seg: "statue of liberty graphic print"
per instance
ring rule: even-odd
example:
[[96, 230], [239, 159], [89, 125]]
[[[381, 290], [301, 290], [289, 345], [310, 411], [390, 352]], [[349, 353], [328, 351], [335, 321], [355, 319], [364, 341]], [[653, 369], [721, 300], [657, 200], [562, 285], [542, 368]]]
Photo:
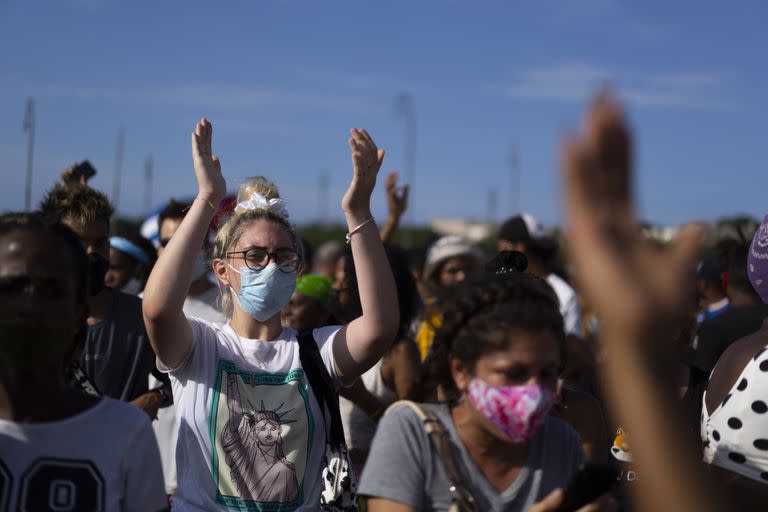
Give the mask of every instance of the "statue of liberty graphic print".
[[248, 510], [291, 511], [303, 503], [303, 478], [309, 453], [312, 430], [311, 413], [303, 386], [303, 371], [299, 369], [286, 374], [266, 374], [239, 372], [229, 362], [221, 362], [219, 370], [218, 391], [212, 413], [212, 424], [216, 426], [212, 445], [214, 449], [214, 476], [218, 482], [217, 499], [228, 506]]

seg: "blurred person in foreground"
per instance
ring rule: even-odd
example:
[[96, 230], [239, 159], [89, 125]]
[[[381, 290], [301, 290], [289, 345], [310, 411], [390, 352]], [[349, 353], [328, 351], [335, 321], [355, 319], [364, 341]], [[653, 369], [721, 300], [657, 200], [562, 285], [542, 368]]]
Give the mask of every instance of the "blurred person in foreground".
[[[681, 318], [689, 317], [693, 285], [692, 274], [704, 236], [704, 228], [694, 225], [682, 229], [673, 244], [663, 248], [654, 248], [640, 239], [632, 186], [632, 138], [620, 107], [611, 94], [603, 93], [594, 102], [586, 117], [582, 134], [566, 140], [562, 152], [564, 185], [570, 260], [576, 269], [580, 283], [601, 318], [601, 336], [606, 362], [600, 367], [612, 413], [631, 430], [632, 458], [640, 476], [631, 487], [635, 510], [642, 512], [663, 510], [708, 512], [731, 510], [764, 510], [766, 500], [729, 486], [734, 477], [720, 474], [701, 463], [701, 455], [696, 438], [690, 435], [680, 409], [674, 378], [679, 345], [673, 342]], [[748, 354], [739, 364], [725, 365], [724, 357], [716, 368], [708, 393], [708, 411], [715, 413], [712, 406], [724, 400], [733, 382], [736, 392], [748, 390], [737, 378], [758, 351], [745, 350]], [[714, 378], [722, 364], [729, 376], [718, 384]], [[747, 455], [725, 455], [737, 464]], [[752, 414], [760, 414], [763, 405], [749, 406]], [[749, 372], [761, 371], [760, 365], [749, 364]], [[732, 430], [739, 430], [737, 422], [729, 422]], [[729, 423], [724, 414], [719, 420]], [[740, 398], [742, 408], [748, 403]], [[741, 443], [753, 441], [743, 437]]]
[[[141, 408], [152, 418], [156, 417], [158, 409], [171, 405], [170, 382], [155, 366], [155, 356], [149, 343], [141, 313], [141, 299], [105, 286], [105, 275], [108, 271], [110, 245], [109, 240], [110, 224], [113, 208], [104, 194], [85, 185], [76, 183], [66, 185], [57, 185], [49, 191], [39, 207], [44, 215], [67, 226], [78, 236], [88, 256], [91, 273], [88, 298], [87, 336], [79, 361], [80, 366], [99, 392], [110, 397], [131, 402]], [[164, 384], [152, 389], [148, 386], [148, 377], [152, 373]]]
[[0, 501], [3, 510], [62, 510], [157, 511], [167, 509], [167, 502], [162, 489], [159, 455], [146, 414], [136, 408], [113, 399], [90, 396], [68, 386], [65, 370], [81, 349], [86, 337], [89, 296], [89, 265], [87, 256], [77, 236], [63, 224], [49, 221], [38, 214], [21, 214], [0, 215], [0, 295], [3, 305], [0, 315], [0, 466], [2, 473]]

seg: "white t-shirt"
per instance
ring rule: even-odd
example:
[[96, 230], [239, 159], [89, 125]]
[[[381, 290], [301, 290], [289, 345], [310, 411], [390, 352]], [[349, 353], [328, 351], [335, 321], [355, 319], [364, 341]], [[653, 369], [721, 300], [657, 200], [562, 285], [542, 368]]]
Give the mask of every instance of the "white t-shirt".
[[559, 300], [560, 306], [560, 311], [564, 321], [564, 326], [566, 334], [573, 335], [581, 337], [581, 314], [577, 296], [574, 290], [565, 281], [555, 274], [551, 272], [546, 280], [554, 290]]
[[[204, 510], [318, 510], [321, 487], [322, 460], [326, 444], [325, 422], [301, 366], [296, 331], [285, 327], [277, 340], [268, 342], [239, 337], [229, 325], [219, 326], [191, 317], [189, 321], [193, 334], [193, 346], [186, 360], [170, 373], [179, 424], [176, 459], [178, 476], [178, 485], [173, 504], [175, 511]], [[340, 327], [325, 327], [312, 331], [324, 363], [334, 381], [338, 383], [331, 346]], [[161, 370], [166, 368], [158, 361]]]
[[82, 413], [60, 421], [41, 423], [20, 423], [0, 419], [0, 510], [43, 510], [156, 511], [168, 509], [168, 502], [165, 494], [158, 450], [148, 417], [138, 407], [108, 398], [102, 398], [97, 404]]

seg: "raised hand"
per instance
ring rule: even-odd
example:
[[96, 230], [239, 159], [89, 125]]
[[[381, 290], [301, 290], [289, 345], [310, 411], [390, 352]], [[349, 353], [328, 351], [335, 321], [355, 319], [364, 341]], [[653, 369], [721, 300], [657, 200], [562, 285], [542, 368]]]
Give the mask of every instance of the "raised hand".
[[76, 184], [87, 185], [88, 181], [96, 174], [96, 170], [88, 160], [75, 164], [63, 170], [60, 174], [60, 184], [65, 185]]
[[611, 326], [631, 336], [646, 334], [656, 326], [679, 317], [688, 303], [689, 288], [687, 284], [703, 234], [701, 227], [689, 227], [681, 231], [675, 244], [666, 250], [651, 247], [640, 239], [632, 193], [632, 158], [631, 137], [619, 105], [611, 95], [604, 94], [595, 101], [587, 114], [582, 134], [566, 142], [563, 151], [564, 192], [568, 225], [568, 247], [578, 280], [606, 327]]
[[388, 209], [390, 217], [401, 217], [408, 207], [409, 185], [405, 185], [401, 187], [397, 187], [397, 181], [399, 177], [398, 173], [393, 171], [388, 174], [386, 181], [386, 192]]
[[370, 210], [370, 198], [376, 183], [377, 175], [384, 157], [384, 150], [379, 150], [365, 129], [351, 129], [351, 137], [349, 141], [349, 146], [352, 152], [352, 157], [354, 172], [351, 183], [342, 200], [342, 208], [346, 213], [357, 214], [368, 214]]
[[192, 135], [192, 152], [195, 174], [199, 190], [199, 196], [209, 201], [213, 204], [217, 204], [226, 194], [226, 183], [221, 171], [221, 166], [218, 157], [212, 154], [212, 125], [207, 119], [202, 118]]

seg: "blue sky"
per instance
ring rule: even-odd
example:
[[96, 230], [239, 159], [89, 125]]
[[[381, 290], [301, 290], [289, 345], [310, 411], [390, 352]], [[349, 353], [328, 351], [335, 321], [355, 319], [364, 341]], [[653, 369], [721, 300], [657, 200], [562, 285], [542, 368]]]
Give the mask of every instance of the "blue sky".
[[[562, 135], [577, 126], [586, 101], [595, 87], [609, 80], [626, 101], [637, 136], [638, 193], [644, 218], [666, 224], [740, 213], [762, 216], [768, 208], [762, 193], [768, 185], [768, 168], [762, 154], [768, 140], [768, 74], [766, 62], [768, 8], [764, 2], [683, 2], [599, 0], [488, 1], [288, 2], [150, 2], [106, 0], [0, 0], [0, 153], [3, 157], [0, 209], [21, 209], [23, 201], [26, 137], [22, 130], [25, 100], [32, 95], [36, 99], [37, 131], [33, 201], [38, 201], [63, 167], [88, 157], [100, 171], [93, 185], [111, 193], [117, 129], [124, 126], [126, 138], [119, 211], [130, 216], [143, 213], [143, 162], [151, 154], [155, 165], [154, 203], [195, 193], [188, 136], [201, 114], [214, 121], [214, 143], [231, 190], [246, 176], [263, 173], [278, 183], [296, 222], [307, 222], [325, 213], [331, 221], [341, 218], [339, 202], [352, 172], [346, 143], [348, 127], [366, 127], [386, 153], [384, 170], [404, 168], [404, 121], [392, 109], [397, 93], [410, 93], [418, 126], [412, 219], [422, 223], [435, 216], [487, 220], [489, 195], [493, 189], [498, 197], [497, 221], [513, 212], [510, 147], [517, 148], [521, 170], [520, 207], [552, 225], [561, 221], [557, 148]], [[318, 185], [322, 173], [330, 176], [330, 204], [321, 205]], [[383, 186], [375, 192], [374, 213], [384, 217]]]

